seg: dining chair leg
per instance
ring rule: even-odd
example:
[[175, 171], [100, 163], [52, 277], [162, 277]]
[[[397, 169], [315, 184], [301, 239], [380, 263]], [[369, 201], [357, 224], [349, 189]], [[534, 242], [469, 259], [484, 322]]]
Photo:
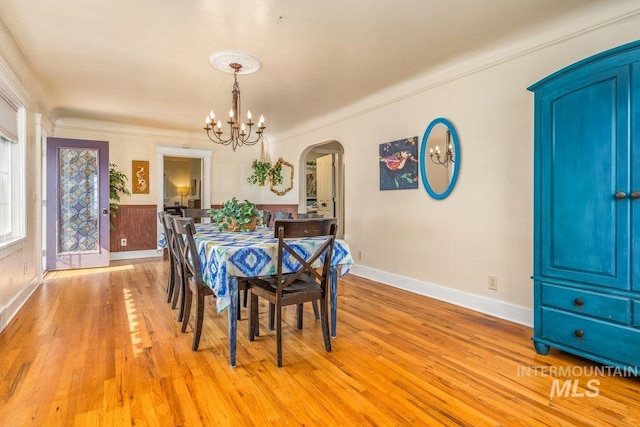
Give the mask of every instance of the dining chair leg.
[[296, 308], [297, 320], [297, 329], [300, 330], [303, 328], [303, 304], [297, 304]]
[[186, 279], [183, 275], [180, 278], [180, 298], [178, 298], [178, 322], [182, 322], [182, 320], [184, 317], [184, 306], [185, 296], [187, 292], [187, 286]]
[[173, 295], [175, 279], [175, 264], [173, 260], [173, 257], [170, 256], [170, 261], [169, 274], [167, 286], [167, 303], [171, 302]]
[[253, 294], [250, 295], [249, 314], [248, 327], [249, 341], [254, 341], [255, 337], [259, 335], [258, 303], [258, 296]]
[[[171, 308], [174, 309], [176, 308], [178, 303], [179, 297], [181, 293], [181, 287], [182, 287], [180, 283], [178, 283], [181, 277], [182, 277], [181, 274], [176, 274], [175, 277], [175, 282], [173, 289], [173, 293], [171, 305]], [[179, 268], [178, 266], [175, 268]]]
[[282, 308], [280, 305], [276, 311], [276, 330], [277, 352], [277, 363], [278, 367], [282, 367], [283, 363], [282, 362]]
[[318, 308], [318, 304], [316, 300], [313, 300], [312, 303], [312, 305], [315, 317], [316, 320], [320, 319]]
[[203, 318], [204, 307], [205, 299], [204, 293], [197, 289], [196, 294], [197, 299], [196, 308], [196, 315], [192, 348], [193, 351], [197, 351], [199, 346], [200, 339], [202, 330]]
[[274, 315], [275, 305], [271, 303], [269, 303], [269, 330], [274, 330]]
[[183, 314], [181, 332], [186, 332], [190, 316], [191, 306], [193, 297], [193, 293], [190, 287], [186, 285], [185, 292]]
[[327, 308], [327, 300], [326, 296], [321, 298], [320, 303], [320, 312], [322, 327], [323, 336], [325, 345], [326, 352], [331, 352], [331, 341], [329, 327]]

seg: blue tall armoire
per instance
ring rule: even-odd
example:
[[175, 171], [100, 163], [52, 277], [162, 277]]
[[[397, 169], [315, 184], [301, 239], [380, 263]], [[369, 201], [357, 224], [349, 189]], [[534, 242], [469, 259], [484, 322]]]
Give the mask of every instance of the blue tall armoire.
[[609, 365], [637, 368], [640, 364], [640, 42], [634, 42], [599, 54], [562, 69], [530, 87], [535, 94], [534, 227], [534, 344], [538, 353], [545, 354], [553, 347]]

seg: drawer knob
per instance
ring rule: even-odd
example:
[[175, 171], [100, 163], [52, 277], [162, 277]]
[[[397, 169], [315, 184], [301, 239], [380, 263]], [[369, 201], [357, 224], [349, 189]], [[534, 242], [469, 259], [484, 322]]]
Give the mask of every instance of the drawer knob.
[[615, 194], [616, 199], [625, 199], [627, 195], [625, 192], [621, 191], [620, 191]]
[[630, 197], [633, 199], [640, 199], [640, 191], [635, 191], [631, 193]]
[[579, 306], [583, 306], [584, 302], [583, 299], [579, 298], [576, 298], [574, 301], [575, 305]]
[[581, 338], [584, 336], [584, 332], [581, 330], [575, 330], [574, 333], [576, 337]]

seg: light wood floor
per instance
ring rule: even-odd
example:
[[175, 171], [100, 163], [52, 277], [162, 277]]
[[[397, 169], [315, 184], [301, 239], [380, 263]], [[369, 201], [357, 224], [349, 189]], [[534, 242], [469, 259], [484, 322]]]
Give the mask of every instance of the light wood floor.
[[[192, 333], [182, 334], [164, 295], [167, 261], [116, 262], [109, 268], [51, 274], [0, 336], [0, 426], [251, 426], [278, 425], [333, 426], [482, 425], [527, 426], [541, 425], [628, 426], [640, 424], [640, 379], [585, 373], [593, 363], [554, 350], [547, 356], [535, 355], [528, 328], [356, 277], [347, 275], [340, 283], [338, 334], [331, 353], [324, 352], [320, 327], [307, 306], [304, 331], [295, 330], [293, 311], [287, 313], [284, 334], [284, 367], [279, 369], [275, 362], [275, 335], [265, 327], [266, 307], [261, 308], [262, 334], [254, 343], [247, 342], [246, 309], [239, 324], [237, 368], [228, 367], [226, 312], [217, 315], [210, 300], [199, 352], [190, 351]], [[549, 398], [555, 380], [578, 380], [574, 395]], [[572, 374], [535, 374], [540, 367], [574, 368]]]

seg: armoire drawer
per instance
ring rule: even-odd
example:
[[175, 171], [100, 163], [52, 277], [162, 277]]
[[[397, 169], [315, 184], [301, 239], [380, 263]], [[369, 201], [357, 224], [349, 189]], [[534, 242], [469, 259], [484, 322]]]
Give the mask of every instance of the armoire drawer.
[[[587, 353], [591, 353], [632, 366], [640, 366], [640, 330], [586, 317], [548, 308], [542, 308], [542, 338], [569, 346]], [[588, 357], [588, 354], [575, 353]]]
[[556, 308], [572, 312], [615, 322], [627, 325], [631, 324], [631, 299], [623, 297], [608, 295], [599, 293], [543, 283], [541, 286], [541, 302], [543, 306]]

